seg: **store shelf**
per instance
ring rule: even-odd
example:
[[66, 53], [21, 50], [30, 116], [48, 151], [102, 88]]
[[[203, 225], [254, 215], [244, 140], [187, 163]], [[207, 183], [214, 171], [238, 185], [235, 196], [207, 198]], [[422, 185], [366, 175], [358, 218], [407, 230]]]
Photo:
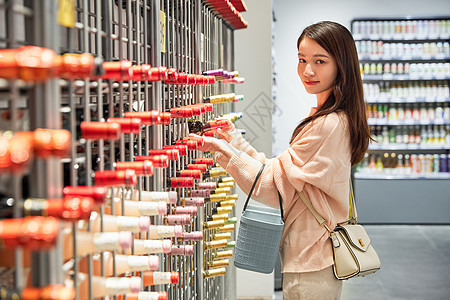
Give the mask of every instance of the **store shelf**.
[[417, 121], [403, 121], [393, 120], [379, 119], [381, 120], [375, 119], [369, 119], [368, 122], [369, 125], [387, 125], [398, 126], [419, 125], [450, 125], [450, 121], [429, 121], [425, 120]]
[[421, 80], [450, 80], [450, 76], [446, 75], [438, 76], [432, 75], [434, 76], [413, 76], [406, 74], [386, 74], [370, 75], [362, 74], [362, 80], [365, 81], [400, 81]]
[[354, 34], [353, 36], [355, 41], [359, 41], [368, 40], [372, 41], [395, 42], [407, 42], [411, 41], [417, 42], [444, 41], [448, 41], [450, 37], [448, 34], [438, 35], [426, 36], [428, 35], [411, 35], [403, 34], [405, 35], [400, 34], [396, 35], [378, 35], [374, 34], [368, 35]]
[[392, 151], [413, 150], [450, 150], [450, 145], [438, 145], [416, 144], [407, 144], [401, 143], [379, 144], [371, 143], [369, 146], [369, 150], [388, 150]]
[[363, 56], [359, 56], [359, 61], [375, 61], [379, 62], [386, 61], [421, 61], [419, 62], [426, 61], [437, 61], [448, 60], [450, 59], [450, 55], [437, 55], [433, 57], [433, 56], [426, 55], [418, 57], [410, 56], [389, 56], [375, 55], [371, 55], [369, 56], [365, 55]]
[[421, 174], [404, 175], [390, 174], [391, 175], [383, 174], [367, 174], [355, 173], [355, 179], [365, 179], [386, 180], [390, 179], [403, 180], [419, 179], [432, 180], [440, 179], [445, 180], [449, 180], [450, 178], [450, 173], [439, 173], [425, 174], [427, 175]]
[[366, 103], [424, 103], [422, 102], [429, 103], [443, 103], [450, 102], [450, 98], [438, 99], [417, 98], [365, 98]]

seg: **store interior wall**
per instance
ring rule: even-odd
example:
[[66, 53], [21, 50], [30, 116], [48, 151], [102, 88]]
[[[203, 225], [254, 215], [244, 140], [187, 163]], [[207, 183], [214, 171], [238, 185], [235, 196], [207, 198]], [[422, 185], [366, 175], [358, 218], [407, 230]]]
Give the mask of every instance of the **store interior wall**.
[[279, 155], [287, 147], [293, 130], [309, 112], [311, 107], [316, 105], [315, 97], [306, 93], [297, 74], [297, 65], [298, 61], [296, 45], [298, 37], [304, 28], [311, 24], [325, 20], [330, 20], [340, 23], [350, 29], [351, 20], [358, 17], [378, 17], [435, 16], [450, 15], [450, 1], [446, 0], [380, 0], [376, 1], [368, 0], [346, 0], [342, 1], [326, 0], [307, 1], [289, 0], [273, 0], [273, 7], [275, 19], [273, 32], [274, 38], [274, 53], [276, 80], [276, 100], [277, 110], [273, 117], [274, 134], [273, 139], [273, 156]]
[[[264, 152], [268, 158], [272, 157], [272, 74], [271, 58], [272, 12], [272, 2], [268, 0], [246, 0], [247, 12], [243, 12], [243, 17], [248, 21], [249, 25], [247, 29], [235, 31], [235, 66], [241, 76], [245, 78], [245, 84], [236, 84], [235, 93], [244, 95], [245, 100], [235, 105], [235, 112], [243, 112], [243, 118], [235, 122], [237, 127], [246, 130], [245, 138], [259, 151]], [[237, 299], [273, 299], [274, 279], [273, 273], [268, 275], [236, 269], [236, 291]], [[236, 206], [236, 214], [239, 221], [245, 200], [247, 196], [243, 192], [236, 188], [240, 200]]]

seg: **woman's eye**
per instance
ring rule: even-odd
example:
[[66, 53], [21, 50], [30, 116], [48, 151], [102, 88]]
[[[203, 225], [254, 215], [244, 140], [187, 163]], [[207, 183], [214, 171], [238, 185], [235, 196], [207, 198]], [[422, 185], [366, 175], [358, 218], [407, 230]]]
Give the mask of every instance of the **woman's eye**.
[[300, 64], [301, 63], [305, 63], [305, 60], [300, 58], [299, 59]]
[[317, 60], [317, 64], [323, 64], [326, 62], [322, 60]]

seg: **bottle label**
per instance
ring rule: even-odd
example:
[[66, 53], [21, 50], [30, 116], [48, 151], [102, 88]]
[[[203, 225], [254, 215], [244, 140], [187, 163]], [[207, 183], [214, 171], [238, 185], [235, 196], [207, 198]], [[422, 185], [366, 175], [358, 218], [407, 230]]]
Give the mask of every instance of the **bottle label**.
[[120, 278], [110, 277], [112, 278], [107, 278], [105, 283], [108, 295], [121, 294], [125, 294], [130, 292], [130, 278]]
[[112, 232], [110, 233], [95, 233], [93, 239], [93, 241], [96, 247], [96, 250], [100, 251], [113, 250], [120, 250], [119, 238], [119, 234], [117, 233]]
[[162, 241], [154, 240], [144, 240], [144, 249], [146, 253], [163, 253]]
[[140, 231], [139, 222], [139, 218], [134, 217], [120, 216], [119, 216], [117, 220], [117, 223], [118, 231], [123, 231], [138, 232]]
[[157, 292], [139, 292], [138, 295], [138, 299], [141, 300], [159, 300], [160, 298], [160, 294]]
[[141, 215], [144, 216], [150, 216], [157, 215], [159, 214], [158, 210], [159, 204], [158, 202], [138, 202], [138, 209]]
[[142, 200], [146, 201], [150, 201], [159, 202], [159, 201], [168, 202], [169, 198], [168, 196], [169, 196], [167, 192], [141, 192], [142, 194], [141, 193]]
[[149, 268], [149, 260], [148, 256], [128, 256], [127, 261], [131, 272], [148, 270]]
[[171, 237], [175, 236], [175, 227], [173, 226], [158, 226], [157, 231], [158, 236], [163, 238], [164, 237]]
[[168, 284], [172, 281], [170, 281], [170, 276], [171, 276], [170, 272], [154, 272], [153, 275], [153, 280], [155, 285], [164, 284]]

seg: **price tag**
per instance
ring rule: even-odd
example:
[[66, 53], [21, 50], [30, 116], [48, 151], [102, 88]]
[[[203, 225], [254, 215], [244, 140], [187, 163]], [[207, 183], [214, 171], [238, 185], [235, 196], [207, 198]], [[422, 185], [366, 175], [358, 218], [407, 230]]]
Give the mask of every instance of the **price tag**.
[[75, 0], [59, 0], [58, 17], [58, 23], [63, 26], [73, 28], [75, 25]]
[[162, 53], [166, 53], [166, 14], [162, 11], [160, 11], [160, 45], [161, 51]]

